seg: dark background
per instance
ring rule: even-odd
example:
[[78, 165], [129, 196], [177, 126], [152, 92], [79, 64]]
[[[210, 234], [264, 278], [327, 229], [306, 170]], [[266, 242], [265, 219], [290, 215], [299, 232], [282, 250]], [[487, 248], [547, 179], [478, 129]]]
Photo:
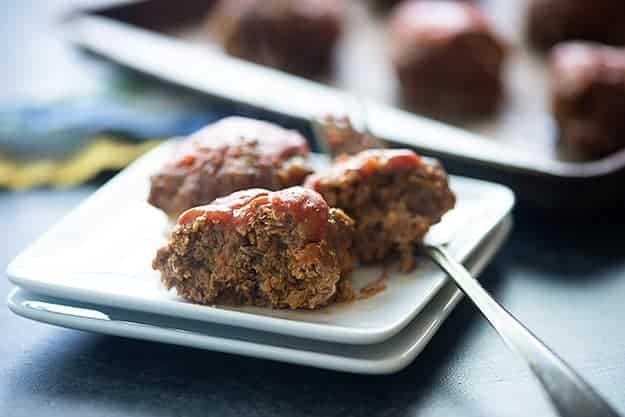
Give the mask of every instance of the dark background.
[[[526, 367], [503, 344], [467, 301], [463, 301], [415, 362], [405, 370], [391, 376], [362, 376], [338, 373], [173, 346], [79, 332], [28, 321], [0, 307], [0, 416], [168, 416], [172, 415], [311, 416], [533, 416], [552, 415], [551, 409]], [[522, 206], [515, 210], [515, 231], [505, 248], [481, 277], [490, 292], [606, 396], [620, 410], [625, 412], [625, 223], [619, 211], [568, 219], [557, 210], [537, 211]], [[52, 23], [75, 4], [98, 4], [106, 1], [72, 1], [4, 0], [0, 17], [0, 103], [10, 103], [30, 98], [51, 99], [97, 91], [103, 82], [128, 75], [108, 64], [81, 55], [60, 41], [61, 31]], [[94, 191], [107, 177], [103, 176], [92, 183], [72, 189], [17, 192], [0, 191], [0, 264], [2, 268], [36, 237]], [[6, 297], [12, 286], [4, 277], [0, 281], [0, 297]]]

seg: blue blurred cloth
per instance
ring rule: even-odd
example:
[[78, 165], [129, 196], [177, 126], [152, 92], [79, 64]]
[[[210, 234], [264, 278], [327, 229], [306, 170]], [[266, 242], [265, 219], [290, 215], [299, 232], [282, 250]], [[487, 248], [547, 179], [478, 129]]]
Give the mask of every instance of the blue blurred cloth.
[[87, 99], [61, 102], [49, 104], [16, 104], [0, 106], [0, 154], [15, 160], [25, 160], [47, 158], [56, 159], [66, 157], [87, 144], [96, 135], [107, 134], [133, 141], [186, 135], [228, 114], [228, 110], [205, 106], [180, 106], [173, 108], [162, 106], [149, 109], [127, 100], [101, 99], [93, 100]]
[[128, 89], [91, 98], [83, 98], [47, 103], [24, 103], [0, 105], [0, 188], [19, 189], [41, 186], [71, 186], [88, 180], [104, 170], [118, 170], [165, 139], [178, 136], [185, 136], [218, 119], [234, 114], [265, 119], [305, 132], [305, 136], [312, 137], [308, 124], [250, 107], [156, 86], [136, 91]]

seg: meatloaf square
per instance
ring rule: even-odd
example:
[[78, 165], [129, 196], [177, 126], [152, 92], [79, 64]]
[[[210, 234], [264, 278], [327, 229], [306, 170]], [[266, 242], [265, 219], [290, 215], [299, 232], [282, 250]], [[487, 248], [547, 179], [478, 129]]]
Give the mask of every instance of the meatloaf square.
[[354, 244], [355, 256], [362, 262], [370, 262], [383, 259], [392, 253], [400, 253], [401, 270], [410, 271], [415, 265], [413, 253], [416, 245], [420, 244], [431, 225], [440, 221], [443, 214], [455, 205], [455, 197], [449, 188], [446, 172], [436, 161], [424, 159], [409, 149], [376, 149], [363, 151], [353, 156], [341, 156], [328, 170], [310, 176], [304, 185], [319, 192], [330, 206], [341, 208], [355, 221]]
[[496, 111], [503, 97], [502, 75], [507, 48], [486, 17], [476, 5], [449, 0], [407, 0], [398, 4], [392, 11], [389, 23], [392, 43], [392, 62], [398, 76], [402, 101], [410, 109], [420, 113], [443, 119], [460, 120], [486, 116]]
[[600, 157], [625, 147], [625, 48], [617, 48], [593, 43], [569, 42], [555, 46], [550, 56], [550, 68], [552, 83], [552, 110], [559, 129], [559, 138], [564, 150], [578, 157]]
[[306, 140], [296, 131], [288, 130], [274, 124], [258, 120], [240, 117], [228, 117], [205, 127], [184, 140], [173, 155], [151, 179], [151, 187], [148, 201], [171, 216], [177, 216], [183, 211], [192, 207], [209, 203], [216, 198], [224, 196], [236, 191], [257, 187], [275, 190], [301, 184], [306, 176], [311, 172], [307, 162], [309, 150]]
[[174, 288], [180, 296], [195, 303], [214, 304], [268, 306], [273, 308], [308, 309], [318, 308], [334, 301], [348, 299], [353, 296], [349, 281], [345, 279], [354, 264], [350, 251], [353, 222], [342, 210], [330, 208], [318, 192], [300, 187], [291, 188], [273, 192], [261, 189], [252, 189], [238, 192], [216, 200], [211, 204], [190, 209], [180, 216], [167, 245], [161, 248], [153, 261], [153, 268], [160, 271], [163, 284], [169, 289]]
[[343, 28], [348, 1], [342, 0], [222, 0], [217, 3], [209, 19], [210, 29], [222, 43], [226, 52], [234, 56], [295, 74], [312, 78], [321, 78], [328, 74], [332, 66], [333, 52]]

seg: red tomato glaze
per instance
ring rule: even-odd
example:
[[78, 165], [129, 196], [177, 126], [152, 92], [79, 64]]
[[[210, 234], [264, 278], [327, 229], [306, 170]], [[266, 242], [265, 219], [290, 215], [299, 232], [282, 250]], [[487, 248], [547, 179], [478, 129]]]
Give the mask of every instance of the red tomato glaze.
[[258, 211], [262, 207], [268, 207], [276, 213], [285, 213], [291, 216], [304, 230], [309, 241], [320, 241], [325, 237], [328, 219], [329, 207], [321, 195], [312, 190], [297, 186], [273, 192], [262, 189], [252, 189], [236, 192], [228, 196], [216, 199], [213, 203], [203, 206], [192, 208], [184, 212], [178, 219], [178, 224], [188, 224], [203, 215], [209, 221], [220, 223], [226, 226], [236, 227], [249, 221]]

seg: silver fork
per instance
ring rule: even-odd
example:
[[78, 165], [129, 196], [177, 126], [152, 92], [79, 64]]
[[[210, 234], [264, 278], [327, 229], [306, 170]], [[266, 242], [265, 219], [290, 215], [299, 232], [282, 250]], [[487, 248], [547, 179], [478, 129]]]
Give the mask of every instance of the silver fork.
[[[564, 417], [619, 417], [618, 413], [586, 382], [567, 364], [534, 335], [508, 311], [495, 301], [481, 285], [471, 275], [462, 264], [456, 261], [448, 252], [445, 247], [451, 240], [457, 228], [453, 224], [450, 228], [440, 224], [425, 237], [422, 251], [445, 271], [458, 287], [474, 304], [483, 316], [495, 330], [509, 348], [521, 356], [542, 385], [558, 413]], [[313, 120], [312, 125], [319, 147], [324, 151], [328, 150], [324, 134], [323, 123], [319, 120]], [[359, 120], [358, 126], [365, 133], [369, 133], [366, 121], [366, 105], [364, 100], [357, 99]], [[497, 225], [492, 224], [491, 229]]]
[[429, 242], [426, 236], [423, 251], [451, 277], [459, 288], [475, 305], [483, 316], [495, 330], [510, 349], [514, 351], [524, 359], [545, 390], [559, 414], [564, 417], [619, 417], [618, 413], [586, 382], [566, 363], [551, 350], [509, 312], [494, 300], [482, 286], [471, 275], [465, 268], [450, 255], [441, 242]]

